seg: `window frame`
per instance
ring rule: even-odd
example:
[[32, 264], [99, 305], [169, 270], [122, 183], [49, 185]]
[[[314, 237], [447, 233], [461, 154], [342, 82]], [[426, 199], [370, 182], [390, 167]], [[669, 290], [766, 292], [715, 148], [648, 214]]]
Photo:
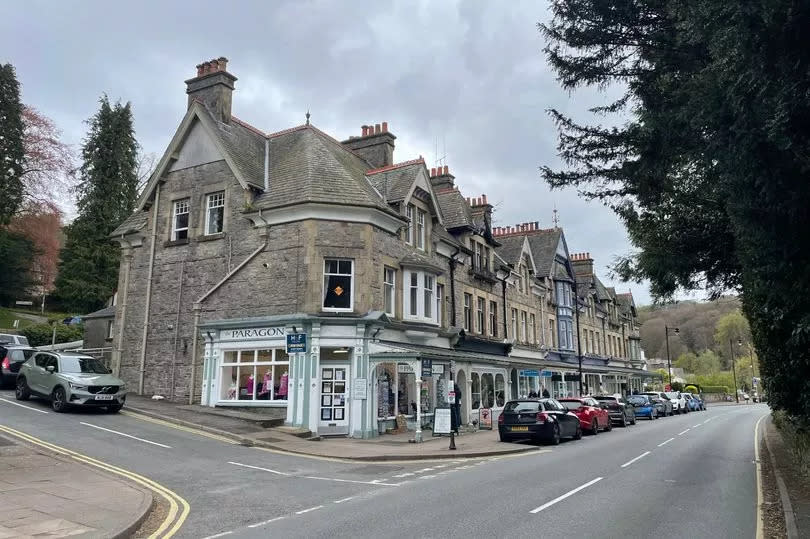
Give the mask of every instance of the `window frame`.
[[[205, 203], [206, 213], [204, 235], [209, 236], [219, 234], [224, 232], [225, 206], [225, 191], [223, 190], [207, 194], [205, 198], [206, 204]], [[221, 212], [220, 223], [220, 229], [212, 232], [210, 229], [211, 223], [211, 218], [212, 210], [218, 210]], [[211, 205], [215, 198], [213, 197], [220, 197], [221, 194], [221, 204], [217, 206], [213, 206]]]
[[497, 302], [490, 299], [488, 317], [489, 321], [489, 335], [492, 337], [497, 337]]
[[534, 313], [529, 313], [529, 323], [531, 330], [531, 335], [529, 343], [536, 344], [536, 317]]
[[[329, 257], [324, 257], [322, 298], [321, 309], [327, 312], [350, 312], [354, 310], [354, 295], [355, 283], [354, 260], [349, 258]], [[335, 307], [325, 307], [327, 292], [327, 276], [331, 275], [349, 276], [350, 287], [349, 296], [349, 308]], [[326, 265], [330, 261], [338, 262], [338, 272], [340, 262], [349, 262], [351, 270], [349, 274], [341, 273], [328, 273]]]
[[518, 308], [511, 308], [511, 319], [512, 339], [516, 341], [518, 340]]
[[408, 221], [406, 243], [413, 245], [414, 243], [414, 212], [415, 206], [412, 204], [408, 204], [406, 207], [406, 217]]
[[417, 223], [416, 224], [416, 247], [419, 249], [424, 251], [426, 247], [426, 218], [427, 212], [417, 207], [416, 210]]
[[463, 306], [463, 322], [464, 326], [463, 329], [469, 333], [472, 329], [472, 294], [466, 293], [465, 291], [463, 298], [464, 301]]
[[[190, 233], [190, 197], [183, 198], [172, 201], [172, 216], [171, 241], [180, 241], [189, 239]], [[178, 227], [178, 217], [182, 215], [187, 215], [185, 227]], [[179, 210], [184, 206], [185, 210], [182, 214]], [[179, 233], [185, 233], [185, 237], [179, 237]]]
[[[413, 269], [403, 269], [403, 320], [422, 322], [436, 325], [440, 323], [436, 302], [437, 302], [438, 275], [426, 271]], [[425, 286], [429, 281], [432, 287], [429, 291]], [[427, 310], [425, 307], [425, 300], [431, 302]], [[428, 311], [430, 316], [425, 315]], [[415, 307], [415, 315], [413, 312]]]
[[476, 299], [476, 329], [477, 333], [483, 335], [485, 331], [485, 327], [486, 315], [485, 317], [486, 307], [485, 298], [478, 296]]
[[[388, 266], [384, 266], [383, 277], [383, 309], [385, 313], [394, 316], [396, 311], [396, 276], [397, 270]], [[387, 303], [390, 301], [390, 310], [389, 312]], [[390, 274], [391, 278], [390, 282], [387, 280]]]

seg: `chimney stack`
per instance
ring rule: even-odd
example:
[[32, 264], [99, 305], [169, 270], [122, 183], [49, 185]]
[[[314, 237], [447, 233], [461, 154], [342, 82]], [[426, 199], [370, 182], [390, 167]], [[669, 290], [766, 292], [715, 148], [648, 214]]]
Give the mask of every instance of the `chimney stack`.
[[396, 137], [388, 131], [388, 122], [365, 125], [361, 126], [361, 137], [351, 137], [340, 144], [351, 150], [366, 160], [374, 169], [394, 165], [393, 154], [395, 146], [394, 141]]
[[236, 77], [226, 71], [228, 60], [223, 56], [197, 65], [197, 76], [191, 79], [186, 80], [189, 109], [194, 101], [199, 101], [204, 104], [217, 120], [223, 123], [229, 123], [231, 118], [232, 94]]

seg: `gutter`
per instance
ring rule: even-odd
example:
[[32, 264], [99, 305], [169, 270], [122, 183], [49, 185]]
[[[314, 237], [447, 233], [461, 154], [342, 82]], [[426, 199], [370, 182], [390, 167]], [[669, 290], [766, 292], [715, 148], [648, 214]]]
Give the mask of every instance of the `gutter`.
[[151, 295], [154, 268], [155, 252], [157, 237], [157, 221], [160, 197], [160, 189], [161, 183], [157, 182], [156, 187], [152, 226], [152, 241], [150, 249], [150, 254], [145, 304], [140, 363], [139, 370], [139, 388], [138, 393], [143, 395], [144, 388], [145, 364], [148, 328], [150, 317]]

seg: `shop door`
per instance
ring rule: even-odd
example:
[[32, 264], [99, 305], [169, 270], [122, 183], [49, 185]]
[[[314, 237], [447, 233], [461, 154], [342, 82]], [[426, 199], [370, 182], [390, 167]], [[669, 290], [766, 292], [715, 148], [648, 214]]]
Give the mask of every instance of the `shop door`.
[[322, 435], [344, 435], [349, 433], [347, 391], [348, 366], [321, 366], [320, 411], [318, 433]]

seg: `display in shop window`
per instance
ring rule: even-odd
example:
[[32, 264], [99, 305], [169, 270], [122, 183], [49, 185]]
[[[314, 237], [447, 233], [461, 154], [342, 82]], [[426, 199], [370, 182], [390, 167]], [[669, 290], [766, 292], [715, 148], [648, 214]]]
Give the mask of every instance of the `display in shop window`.
[[332, 393], [332, 382], [322, 382], [322, 387], [321, 392], [324, 393]]

